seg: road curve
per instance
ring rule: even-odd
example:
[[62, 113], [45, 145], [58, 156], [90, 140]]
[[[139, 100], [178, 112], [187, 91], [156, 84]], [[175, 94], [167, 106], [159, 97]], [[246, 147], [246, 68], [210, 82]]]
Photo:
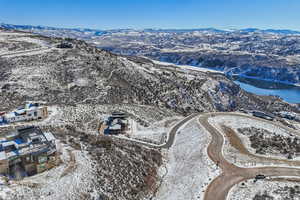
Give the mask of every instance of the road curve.
[[[169, 148], [173, 145], [176, 134], [181, 127], [186, 123], [194, 118], [195, 118], [200, 115], [197, 113], [195, 113], [188, 116], [180, 121], [174, 126], [172, 127], [167, 136], [167, 139], [165, 143], [161, 144], [156, 144], [142, 141], [142, 140], [128, 138], [126, 137], [121, 137], [121, 139], [123, 139], [135, 142], [135, 143], [152, 148], [158, 148], [156, 149], [165, 148]], [[113, 137], [117, 137], [119, 136], [115, 136]]]
[[194, 114], [192, 114], [182, 120], [173, 127], [170, 131], [168, 135], [167, 141], [164, 144], [160, 145], [160, 148], [169, 148], [173, 145], [176, 133], [178, 132], [179, 128], [180, 128], [186, 123], [196, 117], [200, 115], [196, 113]]
[[[212, 135], [211, 141], [207, 149], [208, 157], [214, 162], [221, 168], [222, 172], [219, 176], [214, 179], [208, 186], [205, 192], [204, 200], [226, 200], [228, 194], [231, 188], [242, 181], [249, 179], [255, 178], [255, 176], [259, 174], [263, 174], [268, 177], [277, 176], [300, 176], [300, 168], [278, 167], [267, 167], [247, 168], [243, 168], [236, 166], [225, 159], [222, 153], [224, 138], [222, 134], [214, 127], [208, 122], [208, 118], [213, 116], [230, 115], [234, 116], [245, 117], [270, 123], [274, 124], [289, 131], [293, 131], [294, 133], [299, 134], [296, 131], [269, 121], [254, 117], [242, 114], [232, 113], [206, 113], [199, 116], [199, 123]], [[148, 143], [140, 140], [128, 139], [133, 141], [136, 143], [153, 148], [169, 148], [173, 145], [175, 138], [176, 134], [181, 127], [189, 121], [195, 118], [200, 115], [195, 113], [185, 118], [179, 122], [169, 131], [167, 139], [165, 143], [160, 145]]]
[[222, 151], [224, 139], [221, 133], [208, 122], [208, 118], [212, 116], [221, 115], [232, 115], [252, 118], [257, 120], [257, 118], [251, 116], [247, 116], [239, 114], [229, 113], [209, 113], [200, 116], [199, 121], [202, 126], [211, 134], [212, 138], [207, 150], [210, 159], [214, 161], [222, 170], [222, 174], [220, 175], [211, 182], [207, 188], [205, 193], [204, 200], [226, 200], [229, 190], [235, 185], [244, 180], [254, 178], [258, 174], [263, 174], [267, 176], [300, 176], [300, 168], [275, 167], [266, 167], [248, 168], [244, 168], [238, 167], [227, 161], [223, 156]]

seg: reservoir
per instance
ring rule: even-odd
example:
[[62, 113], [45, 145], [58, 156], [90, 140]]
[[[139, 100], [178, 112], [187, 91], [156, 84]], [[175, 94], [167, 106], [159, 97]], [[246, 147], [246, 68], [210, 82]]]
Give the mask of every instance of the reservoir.
[[234, 79], [234, 82], [239, 85], [240, 85], [240, 87], [246, 91], [259, 95], [272, 95], [281, 97], [281, 98], [287, 102], [292, 103], [300, 103], [300, 87], [284, 84], [280, 83], [276, 83], [268, 81], [253, 79], [245, 78], [241, 78], [239, 77]]
[[[275, 82], [256, 79], [249, 78], [238, 76], [227, 76], [227, 78], [231, 79], [243, 89], [248, 92], [250, 92], [259, 95], [263, 95], [267, 96], [269, 95], [278, 96], [288, 103], [300, 103], [300, 86], [295, 86], [282, 83], [279, 83]], [[199, 70], [202, 71], [210, 71], [223, 74], [224, 73], [220, 70], [213, 69], [209, 68], [197, 67], [189, 65], [180, 65], [176, 65], [183, 68], [188, 68], [190, 69], [194, 67]], [[174, 64], [172, 63], [164, 62], [160, 61], [152, 60], [154, 62], [158, 64], [167, 65]]]

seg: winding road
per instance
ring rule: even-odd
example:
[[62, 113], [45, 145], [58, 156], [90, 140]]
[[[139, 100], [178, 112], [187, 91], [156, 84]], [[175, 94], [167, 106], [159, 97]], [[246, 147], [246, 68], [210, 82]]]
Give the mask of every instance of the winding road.
[[222, 150], [224, 142], [224, 138], [222, 134], [214, 127], [208, 122], [208, 118], [212, 116], [230, 115], [234, 116], [245, 117], [251, 118], [257, 120], [265, 121], [255, 117], [232, 113], [210, 113], [199, 116], [199, 120], [200, 124], [211, 134], [212, 138], [211, 142], [208, 147], [207, 151], [210, 158], [222, 169], [222, 173], [210, 183], [206, 190], [204, 200], [226, 200], [229, 190], [235, 185], [245, 180], [255, 178], [255, 176], [259, 174], [263, 174], [268, 177], [275, 176], [300, 176], [300, 168], [276, 167], [266, 167], [248, 168], [244, 168], [238, 167], [227, 161], [222, 154]]
[[[165, 143], [161, 144], [155, 144], [147, 142], [142, 141], [137, 139], [133, 139], [125, 137], [122, 137], [122, 139], [128, 140], [151, 148], [169, 148], [173, 145], [176, 134], [179, 130], [182, 127], [189, 121], [193, 119], [199, 115], [200, 114], [195, 113], [188, 116], [180, 121], [174, 126], [173, 126], [169, 132]], [[119, 137], [117, 136], [116, 136], [114, 137]]]
[[[232, 187], [239, 183], [248, 179], [252, 179], [256, 177], [256, 175], [261, 174], [265, 175], [266, 177], [279, 176], [300, 176], [300, 168], [284, 167], [263, 167], [245, 168], [239, 167], [231, 163], [225, 159], [222, 152], [224, 141], [223, 134], [207, 121], [210, 117], [221, 116], [227, 115], [239, 117], [243, 117], [273, 124], [290, 132], [299, 135], [299, 132], [274, 122], [243, 114], [233, 113], [215, 113], [193, 114], [185, 118], [176, 124], [169, 132], [166, 142], [160, 145], [144, 142], [139, 140], [129, 139], [137, 143], [153, 148], [169, 148], [173, 145], [175, 137], [181, 127], [185, 126], [189, 121], [199, 116], [199, 124], [207, 130], [211, 135], [211, 141], [207, 149], [207, 152], [210, 159], [222, 169], [222, 173], [211, 182], [206, 189], [205, 193], [204, 200], [226, 200], [229, 192]], [[298, 166], [300, 167], [299, 163], [295, 161], [294, 166]], [[266, 159], [273, 159], [271, 158], [263, 158]]]

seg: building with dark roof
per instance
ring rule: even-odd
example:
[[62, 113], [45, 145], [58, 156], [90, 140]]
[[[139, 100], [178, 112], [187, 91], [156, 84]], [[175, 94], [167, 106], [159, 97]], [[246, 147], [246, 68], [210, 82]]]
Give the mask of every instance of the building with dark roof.
[[102, 125], [102, 128], [99, 129], [103, 130], [103, 133], [107, 135], [112, 134], [124, 134], [128, 128], [128, 123], [127, 116], [125, 113], [117, 112], [113, 112], [104, 122]]
[[15, 178], [16, 172], [14, 169], [18, 168], [20, 173], [24, 176], [28, 176], [36, 174], [41, 172], [52, 167], [55, 163], [57, 157], [56, 153], [56, 149], [55, 138], [52, 133], [48, 132], [43, 133], [39, 127], [30, 126], [30, 127], [21, 128], [7, 134], [4, 137], [0, 138], [0, 174], [6, 175]]

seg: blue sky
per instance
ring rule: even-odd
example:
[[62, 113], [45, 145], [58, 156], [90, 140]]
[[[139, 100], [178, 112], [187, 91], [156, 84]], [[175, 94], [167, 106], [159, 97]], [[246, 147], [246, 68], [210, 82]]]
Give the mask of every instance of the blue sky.
[[289, 29], [300, 30], [300, 0], [0, 0], [0, 22], [6, 23], [19, 24], [44, 25], [59, 27], [78, 27], [104, 29], [125, 28], [203, 28], [212, 27], [224, 29], [231, 28], [246, 28], [250, 27], [263, 28]]

